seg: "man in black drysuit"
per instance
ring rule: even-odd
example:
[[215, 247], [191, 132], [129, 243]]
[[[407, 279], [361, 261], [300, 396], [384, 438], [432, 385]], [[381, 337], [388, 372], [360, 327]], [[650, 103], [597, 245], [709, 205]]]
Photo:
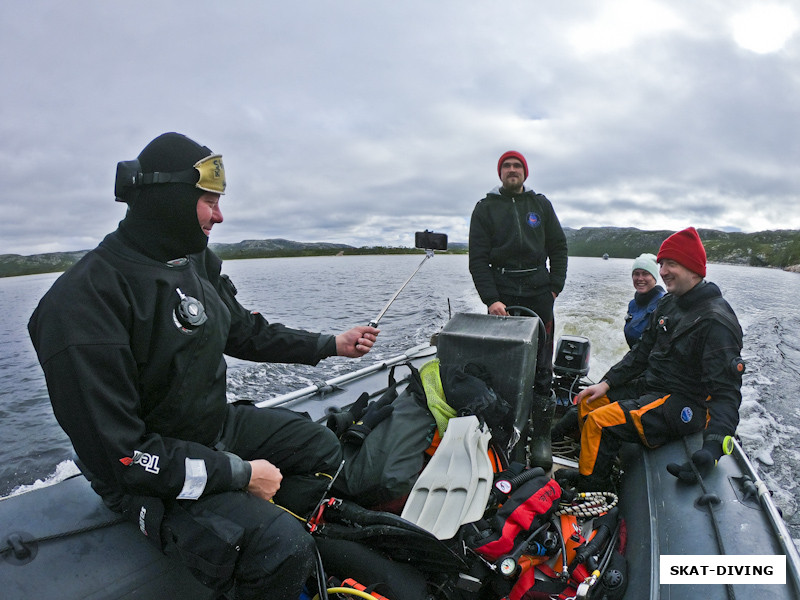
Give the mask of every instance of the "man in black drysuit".
[[532, 464], [549, 470], [552, 463], [550, 448], [550, 426], [555, 405], [551, 398], [554, 321], [553, 307], [555, 299], [564, 288], [568, 261], [568, 249], [565, 235], [551, 203], [545, 196], [523, 186], [529, 172], [525, 157], [517, 151], [508, 151], [499, 158], [497, 169], [502, 185], [493, 189], [475, 207], [471, 217], [469, 239], [469, 268], [477, 291], [490, 314], [505, 316], [507, 306], [520, 306], [530, 309], [541, 319], [545, 335], [538, 348], [536, 373], [534, 385], [532, 445]]
[[379, 330], [362, 325], [336, 336], [286, 328], [242, 307], [235, 298], [236, 288], [221, 271], [221, 261], [207, 246], [210, 230], [223, 219], [218, 204], [226, 186], [222, 157], [179, 133], [167, 133], [151, 141], [135, 160], [118, 164], [116, 198], [129, 204], [120, 226], [52, 285], [29, 320], [29, 332], [44, 372], [55, 416], [72, 441], [82, 469], [108, 506], [127, 515], [162, 551], [180, 558], [203, 583], [221, 592], [235, 586], [235, 598], [297, 598], [314, 565], [314, 543], [299, 521], [282, 507], [306, 517], [323, 494], [341, 459], [340, 443], [329, 429], [287, 409], [259, 409], [250, 404], [226, 402], [226, 355], [253, 361], [314, 364], [327, 356], [361, 357], [371, 349]]
[[687, 483], [696, 480], [696, 472], [705, 475], [722, 455], [725, 437], [734, 435], [738, 422], [744, 364], [740, 357], [743, 334], [735, 314], [715, 284], [705, 281], [706, 253], [696, 230], [691, 227], [671, 235], [663, 242], [657, 257], [661, 275], [668, 292], [659, 302], [638, 344], [605, 374], [601, 382], [586, 388], [576, 396], [581, 426], [581, 445], [578, 488], [585, 490], [607, 490], [613, 462], [623, 442], [638, 442], [648, 447], [658, 447], [671, 440], [703, 430], [703, 447], [692, 455], [692, 463], [668, 465], [669, 472]]

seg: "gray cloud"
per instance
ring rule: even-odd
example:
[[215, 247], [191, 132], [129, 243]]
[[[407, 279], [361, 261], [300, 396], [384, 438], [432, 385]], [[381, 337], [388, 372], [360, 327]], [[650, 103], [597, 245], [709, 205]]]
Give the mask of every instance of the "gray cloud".
[[9, 7], [0, 25], [0, 75], [4, 84], [0, 122], [0, 157], [4, 166], [0, 253], [30, 253], [91, 248], [124, 216], [124, 206], [112, 201], [115, 162], [133, 158], [150, 139], [165, 131], [180, 131], [224, 154], [230, 188], [222, 203], [226, 222], [214, 229], [213, 242], [276, 237], [305, 241], [333, 241], [358, 245], [413, 244], [413, 232], [427, 227], [448, 232], [452, 241], [466, 241], [470, 213], [477, 200], [496, 183], [496, 159], [512, 147], [526, 154], [532, 171], [528, 184], [552, 199], [564, 226], [609, 225], [675, 229], [689, 225], [747, 231], [800, 227], [797, 205], [800, 182], [800, 35], [795, 31], [778, 51], [760, 54], [737, 45], [731, 19], [759, 2], [612, 0], [600, 4], [586, 0], [545, 6], [520, 0], [497, 6], [479, 2], [408, 2], [388, 5], [364, 1], [282, 3], [233, 1], [226, 3], [144, 0], [131, 6], [78, 0], [67, 4], [50, 0]]

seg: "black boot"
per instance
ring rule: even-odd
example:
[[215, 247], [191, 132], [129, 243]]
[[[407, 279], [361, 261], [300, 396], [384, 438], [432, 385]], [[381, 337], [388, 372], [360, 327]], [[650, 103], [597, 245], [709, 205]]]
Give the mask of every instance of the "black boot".
[[530, 439], [528, 444], [529, 456], [529, 463], [531, 467], [541, 467], [548, 474], [552, 468], [551, 426], [555, 410], [555, 398], [553, 394], [545, 396], [534, 392], [531, 410]]
[[553, 442], [558, 442], [563, 440], [566, 435], [577, 440], [581, 437], [578, 422], [578, 411], [576, 406], [571, 406], [564, 414], [558, 422], [552, 427], [551, 434], [551, 438]]
[[603, 475], [593, 474], [588, 476], [580, 475], [577, 487], [578, 492], [614, 492], [614, 486], [609, 475]]
[[560, 486], [564, 489], [572, 489], [577, 488], [581, 476], [577, 468], [562, 467], [554, 471], [553, 477]]

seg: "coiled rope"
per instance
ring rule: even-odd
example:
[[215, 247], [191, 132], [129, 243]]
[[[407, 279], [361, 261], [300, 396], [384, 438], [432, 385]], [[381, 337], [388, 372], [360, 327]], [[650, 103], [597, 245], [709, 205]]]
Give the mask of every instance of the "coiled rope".
[[569, 514], [574, 516], [590, 518], [599, 516], [607, 512], [617, 505], [619, 499], [617, 495], [611, 492], [583, 492], [577, 494], [575, 499], [570, 504], [562, 505], [555, 513], [556, 516], [565, 515]]

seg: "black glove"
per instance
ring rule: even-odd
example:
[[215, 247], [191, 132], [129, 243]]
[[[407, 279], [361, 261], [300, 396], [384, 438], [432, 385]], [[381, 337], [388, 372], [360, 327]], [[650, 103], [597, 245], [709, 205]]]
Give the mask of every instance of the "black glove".
[[708, 475], [715, 466], [718, 460], [723, 455], [722, 443], [718, 441], [705, 441], [702, 448], [694, 453], [691, 458], [691, 462], [687, 462], [681, 465], [674, 463], [668, 464], [666, 468], [670, 474], [687, 483], [696, 483], [698, 479], [697, 474], [701, 477]]
[[376, 426], [393, 412], [394, 406], [390, 404], [394, 398], [386, 394], [383, 398], [369, 405], [362, 417], [349, 427], [341, 437], [342, 442], [347, 443], [351, 443], [360, 445], [367, 436]]
[[362, 418], [366, 410], [369, 399], [369, 394], [364, 392], [351, 406], [347, 411], [338, 412], [330, 415], [327, 421], [327, 427], [336, 433], [337, 436], [340, 436], [346, 432], [349, 427]]

